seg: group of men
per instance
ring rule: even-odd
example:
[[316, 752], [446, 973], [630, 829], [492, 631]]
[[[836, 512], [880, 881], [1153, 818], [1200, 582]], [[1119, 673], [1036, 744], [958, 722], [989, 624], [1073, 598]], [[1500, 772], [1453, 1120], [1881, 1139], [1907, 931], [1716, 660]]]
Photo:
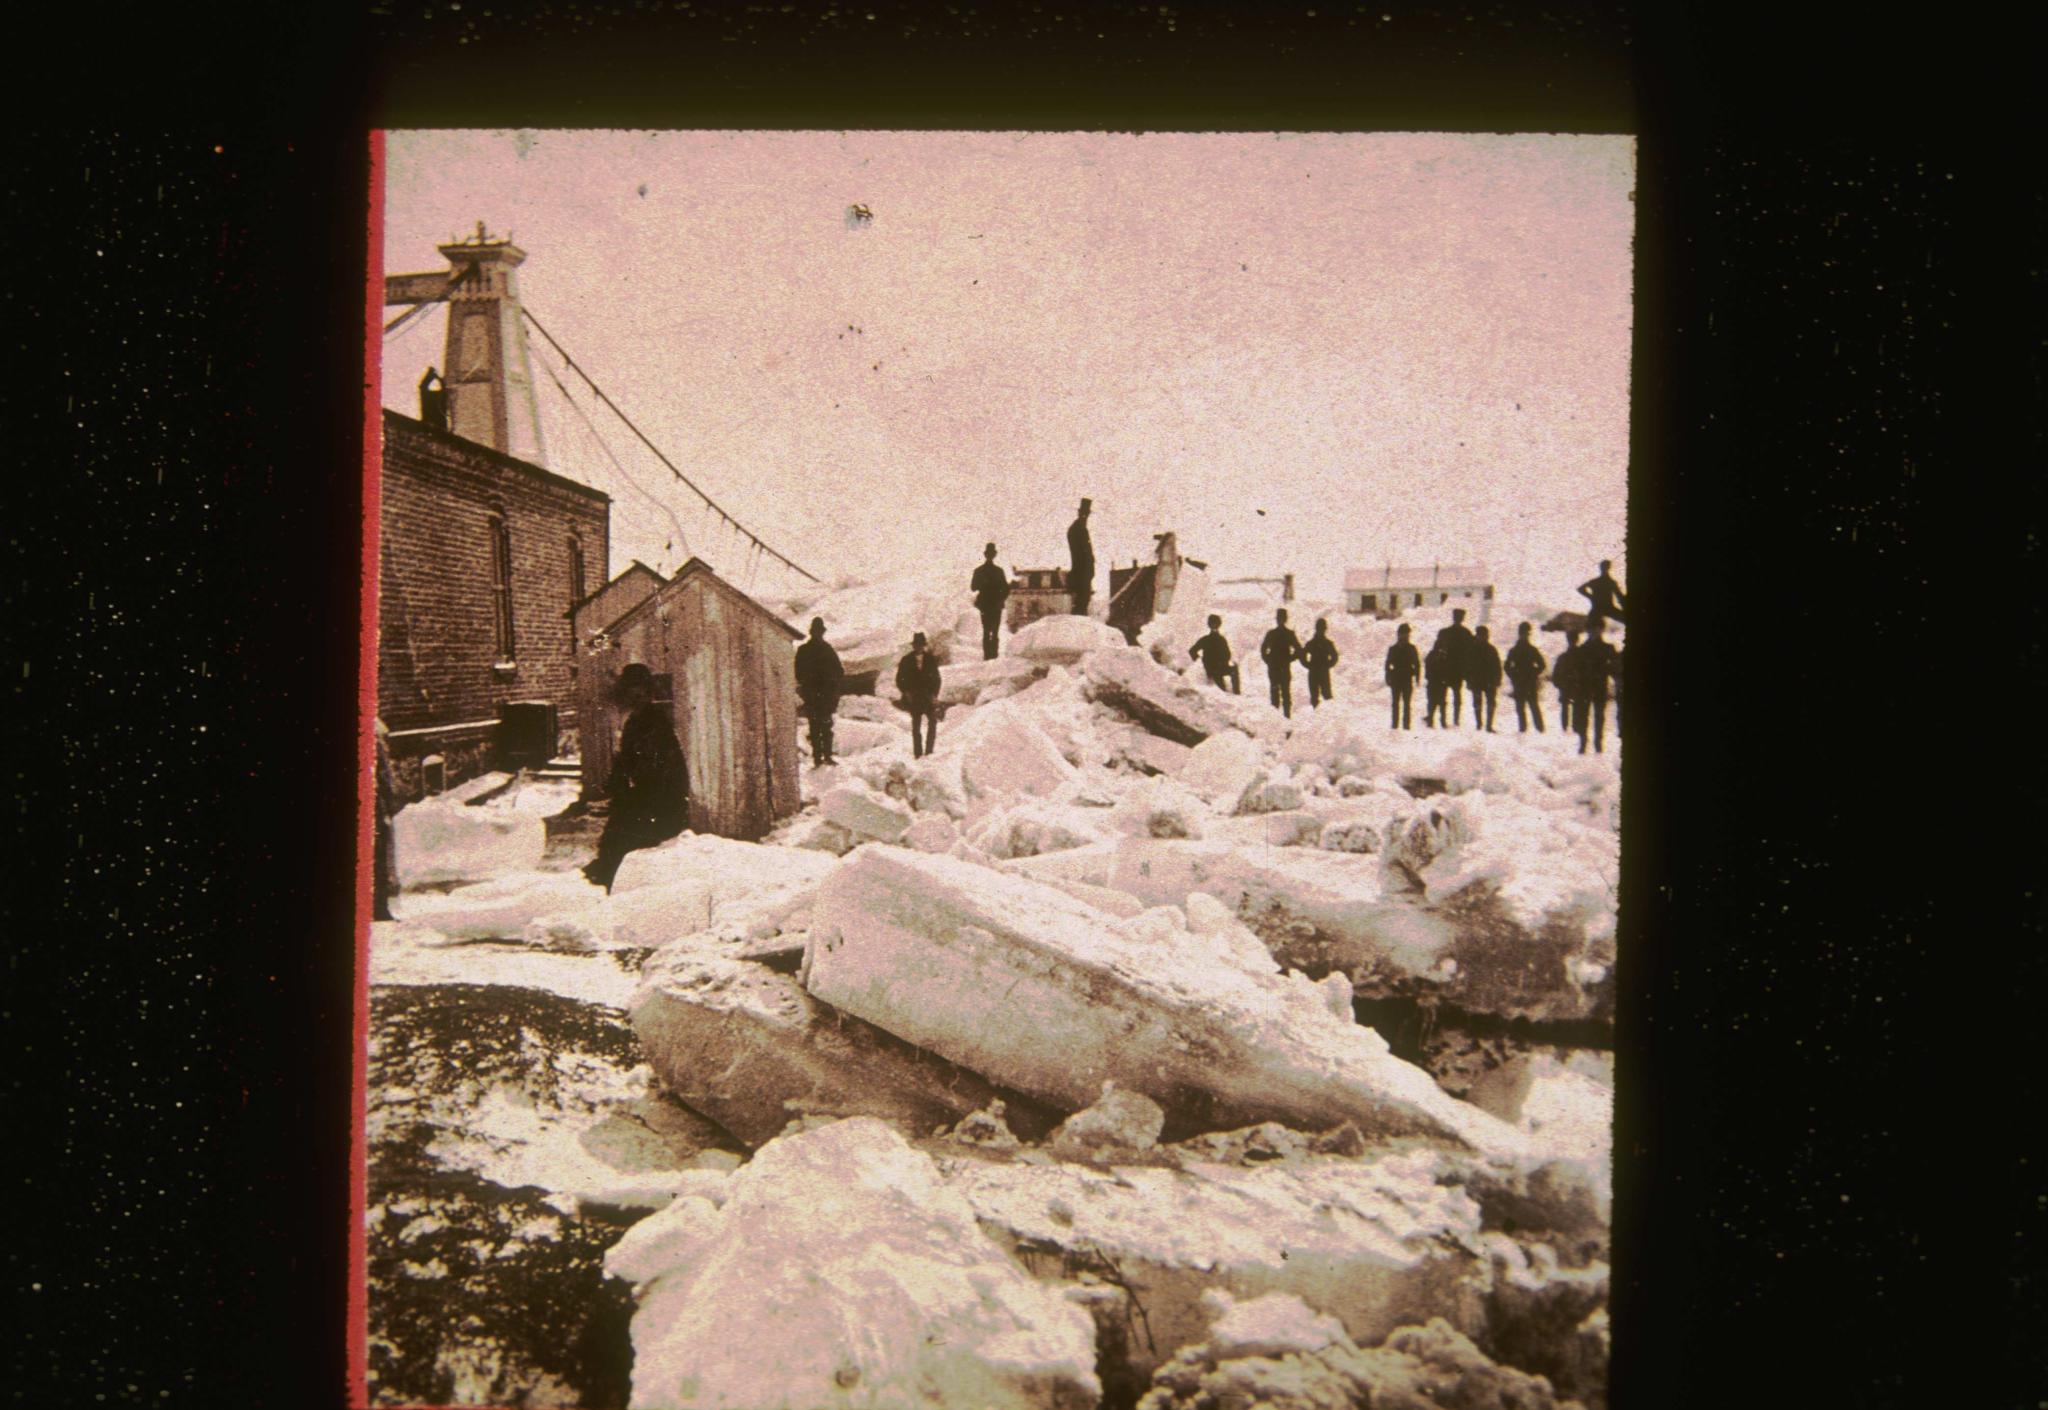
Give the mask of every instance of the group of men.
[[[1276, 624], [1261, 641], [1260, 654], [1268, 674], [1270, 703], [1291, 719], [1293, 662], [1302, 661], [1307, 668], [1310, 707], [1317, 708], [1322, 701], [1333, 699], [1332, 672], [1340, 657], [1337, 647], [1329, 637], [1327, 619], [1318, 618], [1310, 641], [1303, 643], [1288, 625], [1288, 613], [1285, 608], [1276, 610]], [[1210, 631], [1190, 646], [1189, 657], [1201, 660], [1209, 682], [1221, 689], [1241, 694], [1241, 674], [1231, 655], [1231, 647], [1221, 631], [1222, 617], [1212, 614], [1207, 620]]]

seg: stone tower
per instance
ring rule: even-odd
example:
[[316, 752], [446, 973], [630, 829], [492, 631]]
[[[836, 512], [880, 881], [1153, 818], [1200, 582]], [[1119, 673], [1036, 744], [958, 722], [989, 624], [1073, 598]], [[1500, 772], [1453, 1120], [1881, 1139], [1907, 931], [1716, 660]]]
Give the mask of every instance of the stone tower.
[[519, 304], [515, 271], [527, 255], [509, 240], [490, 237], [480, 221], [473, 237], [437, 247], [450, 264], [447, 272], [391, 275], [386, 278], [386, 305], [446, 302], [448, 313], [444, 358], [440, 370], [447, 394], [448, 428], [464, 438], [542, 466], [547, 463], [524, 325]]

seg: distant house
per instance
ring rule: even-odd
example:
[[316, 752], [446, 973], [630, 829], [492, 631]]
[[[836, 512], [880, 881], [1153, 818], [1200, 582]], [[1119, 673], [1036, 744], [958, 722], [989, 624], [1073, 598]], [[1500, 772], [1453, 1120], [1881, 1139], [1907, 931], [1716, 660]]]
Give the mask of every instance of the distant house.
[[1481, 606], [1492, 602], [1495, 589], [1484, 565], [1435, 565], [1425, 568], [1388, 566], [1382, 569], [1350, 569], [1344, 576], [1345, 609], [1350, 613], [1392, 618], [1410, 610], [1449, 605]]
[[587, 594], [585, 577], [602, 582], [608, 571], [610, 499], [603, 493], [503, 451], [386, 409], [382, 421], [376, 710], [391, 732], [392, 755], [405, 794], [419, 793], [423, 759], [439, 755], [449, 784], [489, 767], [546, 762], [575, 721], [575, 646], [568, 609]]
[[1017, 569], [1010, 575], [1012, 587], [1006, 608], [1006, 623], [1012, 632], [1044, 616], [1071, 613], [1072, 601], [1067, 585], [1068, 569], [1056, 568]]
[[606, 773], [621, 722], [609, 694], [620, 669], [633, 661], [647, 665], [657, 682], [657, 699], [670, 709], [686, 757], [691, 793], [691, 830], [755, 841], [800, 807], [794, 646], [802, 634], [692, 557], [668, 582], [660, 584], [612, 621], [593, 629], [583, 659], [578, 706], [586, 796], [598, 796], [607, 780], [596, 768], [601, 759]]

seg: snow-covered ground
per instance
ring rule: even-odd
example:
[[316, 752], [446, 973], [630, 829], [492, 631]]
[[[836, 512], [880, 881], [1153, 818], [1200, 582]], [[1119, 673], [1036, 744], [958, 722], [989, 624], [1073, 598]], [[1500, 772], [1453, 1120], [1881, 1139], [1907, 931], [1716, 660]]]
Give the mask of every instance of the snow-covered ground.
[[[1195, 597], [1128, 646], [1100, 624], [1050, 618], [1005, 641], [1002, 660], [983, 664], [965, 583], [939, 578], [829, 589], [771, 606], [801, 625], [820, 615], [851, 673], [880, 672], [879, 696], [843, 700], [837, 767], [804, 771], [803, 808], [760, 845], [691, 836], [630, 857], [611, 896], [542, 859], [548, 818], [573, 801], [573, 788], [519, 780], [485, 797], [420, 803], [399, 816], [400, 921], [372, 933], [373, 1013], [585, 1014], [587, 1048], [567, 1065], [532, 1017], [505, 1019], [495, 1074], [464, 1075], [461, 1034], [447, 1034], [430, 1065], [445, 1094], [422, 1119], [405, 1065], [373, 1065], [372, 1105], [427, 1122], [426, 1138], [372, 1144], [434, 1167], [559, 1204], [563, 1238], [599, 1250], [650, 1207], [595, 1294], [590, 1256], [570, 1260], [552, 1297], [638, 1297], [624, 1371], [552, 1372], [532, 1350], [393, 1347], [381, 1401], [416, 1400], [449, 1358], [521, 1404], [742, 1405], [748, 1365], [693, 1348], [729, 1322], [763, 1345], [800, 1331], [807, 1350], [758, 1386], [764, 1404], [975, 1404], [1197, 1404], [1202, 1387], [1252, 1384], [1289, 1351], [1291, 1403], [1324, 1405], [1313, 1386], [1423, 1385], [1441, 1364], [1602, 1404], [1611, 1063], [1591, 1048], [1611, 1020], [1622, 746], [1611, 711], [1605, 753], [1580, 755], [1543, 686], [1547, 733], [1518, 734], [1505, 684], [1492, 734], [1456, 727], [1393, 731], [1380, 666], [1397, 626], [1305, 602], [1288, 609], [1304, 640], [1322, 615], [1340, 652], [1332, 701], [1312, 711], [1297, 667], [1292, 720], [1270, 707], [1257, 652], [1272, 606], [1218, 607], [1243, 672], [1243, 696], [1216, 692], [1188, 654], [1208, 607]], [[914, 760], [889, 669], [919, 630], [941, 655], [947, 703], [933, 757]], [[1455, 1057], [1358, 1023], [1367, 1011], [1471, 1036]], [[1552, 658], [1564, 641], [1539, 629], [1552, 612], [1491, 604], [1490, 627], [1503, 654], [1524, 619]], [[1051, 1131], [1124, 1130], [1123, 1102], [1159, 1116], [1122, 1146]], [[374, 1228], [392, 1289], [429, 1275]], [[840, 1205], [798, 1213], [829, 1169], [855, 1184]], [[818, 1301], [790, 1322], [773, 1288], [793, 1277]], [[1421, 609], [1406, 619], [1425, 652], [1449, 611]], [[820, 1127], [867, 1122], [835, 1145]]]

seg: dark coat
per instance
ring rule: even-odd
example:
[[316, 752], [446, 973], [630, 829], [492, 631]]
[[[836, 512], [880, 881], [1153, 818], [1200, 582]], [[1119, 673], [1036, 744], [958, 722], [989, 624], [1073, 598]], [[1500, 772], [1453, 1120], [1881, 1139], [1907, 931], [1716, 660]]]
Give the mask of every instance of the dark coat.
[[651, 703], [634, 712], [623, 727], [609, 785], [611, 819], [674, 835], [687, 825], [689, 792], [686, 762], [666, 708]]
[[1303, 649], [1299, 639], [1291, 628], [1277, 625], [1263, 637], [1260, 652], [1261, 658], [1265, 663], [1270, 674], [1280, 675], [1289, 673], [1293, 661], [1302, 657]]
[[805, 703], [829, 708], [835, 705], [844, 674], [842, 664], [834, 648], [822, 640], [808, 639], [797, 647], [795, 654], [795, 675], [799, 694]]
[[1448, 684], [1453, 678], [1450, 653], [1440, 640], [1423, 660], [1425, 682], [1432, 687]]
[[941, 688], [940, 668], [935, 656], [926, 650], [920, 663], [918, 653], [913, 651], [902, 658], [897, 669], [895, 679], [901, 702], [905, 708], [926, 712], [933, 708]]
[[973, 573], [970, 585], [973, 591], [976, 606], [984, 615], [1000, 611], [1010, 594], [1011, 586], [1004, 571], [993, 562], [983, 562]]
[[1220, 631], [1212, 631], [1199, 639], [1191, 648], [1189, 654], [1191, 658], [1199, 656], [1206, 670], [1212, 674], [1221, 672], [1232, 664], [1232, 652], [1229, 643]]
[[1445, 680], [1462, 683], [1477, 640], [1469, 628], [1457, 622], [1440, 630], [1432, 648], [1432, 654], [1441, 651], [1445, 653]]
[[1397, 688], [1411, 685], [1422, 672], [1422, 663], [1417, 649], [1412, 642], [1396, 641], [1389, 649], [1385, 657], [1384, 676], [1387, 685]]
[[1579, 699], [1578, 677], [1582, 646], [1568, 645], [1551, 664], [1551, 680], [1562, 698], [1573, 700]]
[[1603, 640], [1588, 640], [1578, 648], [1574, 669], [1576, 698], [1591, 701], [1602, 701], [1609, 698], [1609, 683], [1618, 674], [1619, 664], [1618, 654], [1612, 645]]
[[1619, 609], [1625, 606], [1625, 597], [1618, 584], [1611, 576], [1601, 574], [1579, 586], [1577, 592], [1588, 598], [1591, 612], [1610, 617]]
[[1092, 543], [1086, 521], [1077, 517], [1069, 527], [1067, 534], [1071, 563], [1068, 587], [1090, 585], [1095, 570]]
[[1499, 650], [1490, 642], [1480, 642], [1475, 638], [1469, 650], [1466, 661], [1465, 682], [1482, 690], [1497, 689], [1502, 678], [1502, 662]]
[[1339, 661], [1339, 653], [1333, 641], [1327, 636], [1312, 637], [1302, 646], [1302, 659], [1311, 672], [1328, 672]]
[[1527, 695], [1536, 689], [1546, 668], [1545, 657], [1532, 642], [1518, 641], [1508, 650], [1505, 662], [1505, 675], [1516, 692]]

